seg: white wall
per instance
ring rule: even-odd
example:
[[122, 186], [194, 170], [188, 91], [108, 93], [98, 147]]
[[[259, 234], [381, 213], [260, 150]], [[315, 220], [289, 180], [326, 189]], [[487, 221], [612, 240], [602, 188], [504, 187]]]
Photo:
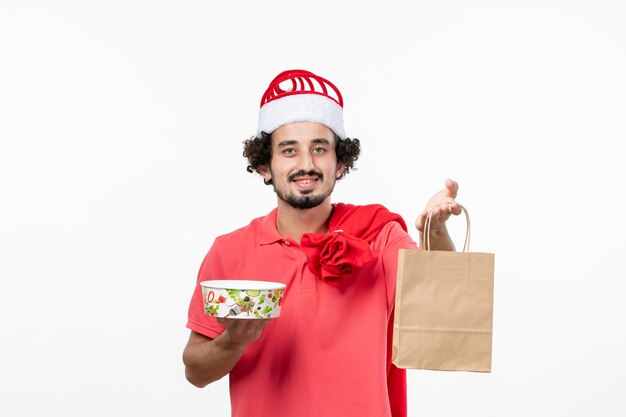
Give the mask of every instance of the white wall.
[[[448, 176], [460, 182], [459, 200], [469, 208], [473, 223], [472, 250], [496, 252], [496, 281], [493, 374], [409, 371], [410, 416], [625, 415], [622, 378], [626, 369], [624, 331], [624, 202], [626, 115], [626, 5], [620, 1], [407, 1], [225, 2], [139, 1], [4, 1], [0, 3], [0, 367], [1, 416], [229, 415], [226, 380], [199, 391], [184, 380], [181, 353], [187, 337], [186, 311], [199, 264], [215, 237], [268, 212], [276, 204], [274, 195], [258, 176], [246, 173], [240, 143], [254, 133], [259, 99], [269, 80], [288, 67], [309, 69], [333, 80], [344, 93], [347, 134], [361, 139], [364, 149], [356, 170], [337, 186], [334, 201], [382, 203], [411, 221]], [[455, 220], [451, 230], [461, 240], [462, 221]]]

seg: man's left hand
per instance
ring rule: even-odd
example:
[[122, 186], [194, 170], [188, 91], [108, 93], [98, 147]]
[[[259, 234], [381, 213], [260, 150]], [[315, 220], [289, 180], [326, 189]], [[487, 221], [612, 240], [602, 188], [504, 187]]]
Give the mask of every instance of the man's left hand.
[[458, 190], [458, 183], [450, 179], [446, 179], [445, 188], [436, 193], [428, 202], [425, 209], [417, 218], [415, 224], [417, 229], [420, 233], [424, 233], [424, 228], [429, 211], [435, 207], [432, 213], [431, 232], [445, 228], [445, 222], [449, 219], [452, 214], [457, 215], [461, 214], [462, 208], [455, 200]]

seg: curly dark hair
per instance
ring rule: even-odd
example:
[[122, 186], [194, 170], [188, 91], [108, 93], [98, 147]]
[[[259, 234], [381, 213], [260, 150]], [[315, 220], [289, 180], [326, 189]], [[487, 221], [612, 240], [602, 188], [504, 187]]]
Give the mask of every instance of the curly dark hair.
[[[259, 173], [259, 167], [264, 166], [269, 166], [272, 156], [272, 147], [271, 134], [262, 131], [259, 136], [243, 141], [244, 147], [243, 156], [247, 158], [249, 164], [246, 168], [248, 172], [255, 172]], [[341, 139], [335, 134], [335, 141], [336, 145], [335, 150], [338, 163], [343, 164], [345, 168], [338, 180], [342, 178], [352, 169], [356, 169], [353, 165], [358, 158], [360, 153], [360, 139], [352, 138]], [[271, 181], [265, 181], [266, 185], [271, 185]]]

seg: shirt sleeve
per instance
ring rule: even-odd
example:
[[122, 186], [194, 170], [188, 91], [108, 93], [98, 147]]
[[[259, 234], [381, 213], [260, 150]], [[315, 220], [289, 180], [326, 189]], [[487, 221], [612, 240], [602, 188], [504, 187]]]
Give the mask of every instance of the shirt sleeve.
[[395, 304], [396, 278], [398, 263], [399, 249], [417, 249], [417, 245], [409, 235], [397, 222], [392, 222], [386, 226], [381, 233], [384, 240], [382, 243], [382, 265], [387, 287], [387, 304], [389, 315], [389, 321], [387, 329], [387, 386], [391, 411], [393, 417], [407, 417], [407, 395], [406, 370], [397, 368], [391, 363], [393, 334], [393, 315]]
[[204, 313], [204, 305], [202, 289], [200, 283], [207, 280], [218, 279], [224, 276], [223, 268], [219, 248], [219, 243], [217, 239], [204, 259], [199, 270], [196, 285], [189, 305], [187, 327], [192, 330], [213, 339], [223, 332], [224, 328], [215, 318]]
[[382, 259], [384, 274], [387, 286], [387, 301], [388, 311], [391, 312], [395, 304], [396, 279], [397, 275], [398, 259], [400, 249], [417, 249], [417, 245], [408, 233], [396, 222], [391, 222], [383, 229], [385, 240], [382, 253]]

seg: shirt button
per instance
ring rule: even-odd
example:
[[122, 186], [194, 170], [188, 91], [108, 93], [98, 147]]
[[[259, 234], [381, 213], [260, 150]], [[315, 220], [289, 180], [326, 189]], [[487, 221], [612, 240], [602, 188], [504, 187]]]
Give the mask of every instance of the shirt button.
[[308, 264], [309, 260], [307, 259], [305, 259], [304, 262], [306, 264]]
[[285, 239], [284, 244], [287, 246], [291, 245], [290, 244], [290, 242], [286, 240]]

